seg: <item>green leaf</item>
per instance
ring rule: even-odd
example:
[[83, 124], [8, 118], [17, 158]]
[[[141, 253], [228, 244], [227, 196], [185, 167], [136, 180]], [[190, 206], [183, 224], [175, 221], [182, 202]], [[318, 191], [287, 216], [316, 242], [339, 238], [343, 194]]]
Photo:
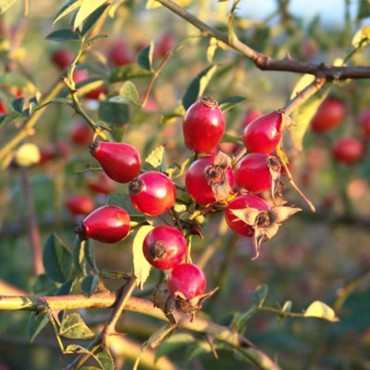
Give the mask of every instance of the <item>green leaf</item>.
[[107, 38], [108, 36], [103, 34], [99, 34], [86, 41], [81, 47], [81, 49], [85, 50], [89, 48], [91, 46], [96, 42], [103, 39]]
[[164, 163], [164, 159], [165, 149], [163, 145], [161, 145], [155, 149], [146, 157], [144, 165], [144, 169], [149, 171], [153, 170], [163, 172], [165, 169]]
[[188, 363], [190, 362], [197, 357], [210, 353], [212, 352], [210, 345], [205, 341], [198, 341], [193, 344], [189, 350], [186, 355], [186, 362]]
[[144, 256], [143, 251], [143, 241], [146, 236], [154, 227], [150, 225], [144, 225], [138, 229], [133, 242], [133, 260], [134, 274], [137, 279], [137, 284], [140, 289], [142, 289], [145, 282], [149, 276], [151, 268], [151, 266]]
[[116, 102], [109, 100], [105, 101], [101, 101], [99, 107], [98, 114], [100, 119], [105, 122], [116, 125], [121, 126], [129, 121], [129, 107], [126, 102], [126, 104]]
[[23, 98], [19, 98], [12, 101], [12, 106], [16, 112], [21, 113], [22, 113], [24, 104], [24, 100], [26, 100]]
[[241, 136], [235, 136], [228, 134], [224, 134], [221, 140], [221, 142], [236, 143], [241, 144], [243, 143], [242, 138]]
[[219, 108], [224, 112], [228, 111], [230, 109], [236, 105], [246, 100], [246, 98], [241, 96], [230, 96], [232, 97], [225, 98], [218, 102], [219, 104]]
[[114, 83], [141, 77], [151, 76], [154, 74], [153, 73], [141, 67], [136, 63], [134, 63], [130, 64], [124, 65], [118, 68], [113, 71], [109, 78], [109, 82]]
[[56, 295], [69, 295], [71, 292], [74, 285], [75, 279], [71, 279], [69, 280], [68, 280], [59, 287], [55, 294]]
[[360, 0], [358, 3], [357, 19], [361, 19], [365, 18], [370, 17], [370, 3], [367, 1]]
[[3, 125], [9, 124], [17, 119], [23, 115], [18, 112], [14, 111], [15, 112], [10, 112], [10, 113], [2, 117], [1, 118], [0, 123]]
[[282, 307], [281, 311], [284, 312], [291, 312], [292, 308], [292, 301], [288, 300], [289, 301], [286, 301]]
[[113, 358], [111, 354], [108, 349], [104, 349], [96, 355], [97, 358], [103, 370], [114, 370], [116, 369]]
[[140, 67], [141, 67], [146, 70], [151, 71], [152, 71], [153, 54], [154, 48], [154, 43], [152, 42], [147, 46], [140, 50], [137, 57], [137, 61]]
[[243, 326], [244, 328], [245, 323], [258, 312], [258, 308], [257, 305], [253, 305], [253, 306], [243, 313], [238, 313], [233, 320], [232, 324], [238, 332], [240, 331]]
[[7, 11], [7, 9], [11, 7], [17, 0], [0, 0], [0, 14], [1, 14]]
[[262, 306], [267, 296], [268, 292], [268, 286], [264, 284], [263, 285], [259, 285], [255, 290], [249, 293], [250, 296], [255, 300], [256, 300], [260, 308]]
[[45, 269], [46, 274], [56, 282], [63, 283], [67, 281], [69, 277], [71, 272], [72, 262], [72, 258], [71, 254], [56, 234], [52, 234], [48, 238], [44, 247], [43, 254], [43, 261]]
[[54, 294], [57, 288], [57, 283], [48, 276], [49, 275], [43, 274], [39, 274], [41, 275], [38, 275], [32, 287], [32, 293], [36, 295], [50, 295]]
[[95, 293], [100, 280], [99, 281], [99, 276], [94, 274], [95, 275], [90, 275], [85, 277], [82, 281], [81, 286], [83, 293], [89, 297]]
[[126, 81], [121, 87], [119, 91], [120, 96], [124, 98], [127, 101], [132, 102], [137, 105], [139, 106], [140, 104], [139, 98], [139, 94], [136, 87], [134, 83], [130, 81]]
[[80, 39], [80, 35], [76, 32], [71, 31], [73, 30], [67, 29], [61, 29], [52, 32], [47, 35], [46, 38], [47, 40], [56, 41], [63, 41], [76, 40]]
[[[326, 97], [330, 89], [323, 90], [322, 88], [321, 94], [315, 94], [308, 99], [293, 112], [291, 116], [292, 120], [292, 124], [290, 130], [287, 131], [291, 137], [292, 143], [296, 150], [301, 151], [302, 149], [304, 135], [305, 135], [312, 119], [321, 103]], [[291, 95], [291, 98], [293, 98], [301, 91], [311, 83], [313, 82], [315, 76], [307, 75], [303, 75], [295, 86]]]
[[92, 27], [102, 15], [107, 8], [110, 4], [109, 3], [105, 3], [99, 7], [91, 14], [86, 18], [80, 31], [82, 36], [86, 35], [86, 34]]
[[85, 240], [83, 245], [84, 251], [84, 256], [87, 263], [90, 267], [97, 271], [98, 269], [95, 260], [95, 250], [93, 242], [89, 239], [88, 239], [86, 240]]
[[59, 331], [59, 335], [60, 335], [66, 338], [73, 339], [88, 339], [94, 337], [94, 334], [85, 323], [81, 316], [77, 313], [72, 313], [65, 317], [62, 322]]
[[136, 220], [140, 222], [144, 221], [145, 220], [145, 216], [134, 207], [131, 202], [128, 194], [124, 193], [113, 192], [109, 194], [106, 204], [109, 205], [115, 205], [120, 207], [124, 209], [129, 213], [131, 220]]
[[96, 0], [92, 1], [88, 0], [84, 0], [82, 3], [81, 7], [80, 7], [74, 20], [73, 27], [75, 29], [79, 27], [82, 23], [86, 19], [96, 10], [101, 6], [107, 3], [107, 1], [105, 0]]
[[30, 338], [31, 343], [45, 327], [48, 323], [49, 322], [48, 315], [45, 313], [37, 313], [33, 312], [29, 315], [28, 324], [28, 334]]
[[340, 320], [336, 316], [334, 311], [331, 307], [324, 303], [320, 301], [313, 301], [315, 302], [311, 303], [304, 313], [305, 318], [306, 317], [313, 317], [323, 319], [332, 322], [337, 322]]
[[83, 0], [70, 0], [58, 11], [54, 18], [52, 23], [53, 25], [58, 21], [64, 17], [69, 14], [74, 10], [78, 8], [82, 3]]
[[192, 80], [185, 93], [182, 100], [182, 103], [185, 109], [187, 109], [196, 101], [197, 101], [200, 96], [202, 96], [210, 80], [217, 69], [217, 65], [213, 65], [208, 67], [198, 74], [195, 79]]
[[155, 355], [155, 360], [157, 361], [160, 357], [165, 356], [178, 349], [184, 348], [187, 344], [195, 342], [195, 338], [192, 334], [188, 333], [175, 333], [161, 343], [156, 350]]

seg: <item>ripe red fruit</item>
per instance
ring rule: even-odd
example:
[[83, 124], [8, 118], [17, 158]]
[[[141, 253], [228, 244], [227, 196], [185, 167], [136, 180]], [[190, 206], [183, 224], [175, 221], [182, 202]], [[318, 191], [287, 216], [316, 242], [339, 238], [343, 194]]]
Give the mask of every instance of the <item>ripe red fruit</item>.
[[92, 141], [93, 137], [93, 131], [85, 122], [79, 121], [77, 122], [76, 122], [71, 126], [69, 131], [69, 135], [71, 142], [77, 145], [81, 146], [85, 146], [89, 144]]
[[359, 114], [359, 121], [361, 126], [362, 132], [363, 137], [366, 139], [370, 139], [370, 108], [365, 108], [361, 110]]
[[107, 54], [108, 61], [115, 66], [119, 66], [131, 63], [134, 61], [134, 56], [129, 47], [127, 43], [124, 39], [120, 38], [112, 42], [108, 51]]
[[268, 154], [271, 154], [276, 148], [281, 139], [283, 126], [283, 113], [275, 111], [259, 117], [246, 126], [245, 130], [244, 128], [242, 139], [245, 146], [249, 152], [256, 152]]
[[116, 186], [117, 183], [108, 176], [105, 172], [102, 172], [97, 175], [88, 174], [86, 177], [86, 185], [90, 191], [100, 194], [105, 194], [105, 195], [109, 194], [115, 190]]
[[95, 89], [84, 94], [84, 97], [93, 100], [99, 100], [100, 96], [104, 94], [107, 94], [108, 89], [104, 86], [102, 86]]
[[73, 60], [73, 54], [67, 49], [59, 49], [54, 52], [51, 57], [52, 62], [61, 70], [64, 70]]
[[333, 145], [332, 152], [335, 159], [339, 162], [346, 164], [350, 164], [354, 163], [358, 161], [363, 157], [365, 152], [365, 148], [362, 142], [355, 138], [348, 137], [342, 138], [337, 140]]
[[246, 111], [242, 118], [242, 127], [243, 129], [252, 122], [256, 119], [262, 116], [262, 114], [260, 111], [253, 109], [251, 109]]
[[76, 215], [86, 215], [90, 213], [94, 210], [95, 205], [93, 200], [90, 196], [81, 194], [82, 195], [73, 195], [66, 198], [65, 203], [66, 207], [71, 214]]
[[176, 200], [176, 190], [172, 181], [163, 173], [154, 171], [151, 171], [144, 173], [131, 181], [129, 185], [129, 196], [134, 207], [143, 213], [149, 216], [157, 216], [166, 212], [173, 206]]
[[91, 147], [91, 154], [100, 164], [107, 175], [112, 179], [123, 184], [129, 182], [139, 174], [141, 167], [141, 158], [139, 152], [132, 146], [126, 143], [108, 142], [101, 142], [95, 141]]
[[329, 131], [337, 127], [341, 123], [344, 118], [346, 112], [344, 103], [342, 101], [335, 98], [329, 97], [322, 102], [317, 111], [312, 119], [311, 123], [311, 127], [312, 131], [317, 133]]
[[0, 101], [0, 115], [4, 115], [7, 114], [7, 110], [4, 104]]
[[216, 147], [223, 135], [225, 130], [225, 123], [223, 115], [216, 100], [210, 97], [204, 97], [193, 104], [187, 109], [183, 122], [183, 132], [185, 144], [187, 148], [197, 153], [202, 152], [209, 153]]
[[160, 37], [158, 41], [155, 45], [154, 52], [154, 58], [158, 58], [159, 57], [163, 58], [175, 45], [176, 41], [174, 37], [171, 33], [165, 33]]
[[173, 227], [167, 226], [158, 226], [150, 231], [145, 238], [143, 244], [143, 252], [145, 257], [151, 265], [159, 269], [165, 270], [174, 268], [176, 265], [180, 264], [185, 256], [187, 249], [187, 242], [181, 231]]
[[258, 193], [271, 189], [274, 180], [278, 180], [280, 173], [281, 166], [279, 161], [276, 157], [261, 153], [250, 153], [244, 157], [239, 161], [234, 169], [235, 182], [241, 187], [251, 192]]
[[88, 215], [74, 231], [78, 234], [81, 240], [85, 240], [89, 238], [106, 243], [115, 243], [125, 238], [128, 234], [130, 230], [130, 216], [125, 210], [117, 206], [111, 205], [106, 205], [98, 208]]
[[168, 279], [168, 287], [170, 292], [175, 296], [179, 295], [184, 297], [187, 300], [191, 300], [191, 299], [204, 293], [206, 286], [206, 277], [203, 271], [197, 266], [193, 264], [187, 263], [183, 263], [185, 264], [180, 264], [174, 267], [170, 273]]
[[185, 182], [187, 190], [192, 199], [199, 204], [205, 205], [219, 201], [225, 201], [230, 192], [233, 185], [233, 175], [229, 159], [229, 164], [226, 159], [222, 164], [223, 159], [218, 160], [218, 156], [221, 155], [228, 158], [225, 154], [219, 153], [218, 155], [214, 155], [201, 158], [198, 159], [191, 164], [186, 174]]
[[259, 197], [254, 195], [242, 195], [237, 197], [228, 204], [225, 210], [225, 219], [229, 227], [236, 233], [240, 235], [249, 237], [253, 236], [255, 231], [253, 227], [242, 221], [238, 216], [231, 211], [236, 210], [242, 210], [248, 208], [253, 208], [259, 211], [269, 211], [270, 207], [266, 201]]

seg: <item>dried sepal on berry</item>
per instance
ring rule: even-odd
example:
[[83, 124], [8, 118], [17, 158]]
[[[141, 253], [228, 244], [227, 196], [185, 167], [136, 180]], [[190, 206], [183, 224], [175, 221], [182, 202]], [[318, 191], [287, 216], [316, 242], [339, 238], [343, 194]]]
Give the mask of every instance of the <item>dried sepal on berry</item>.
[[227, 155], [220, 151], [215, 155], [213, 164], [206, 167], [205, 172], [205, 176], [207, 183], [211, 186], [213, 194], [218, 202], [225, 202], [228, 198], [230, 194], [232, 189], [233, 179], [231, 168], [231, 158]]
[[278, 206], [272, 208], [268, 211], [263, 210], [261, 211], [253, 208], [249, 208], [231, 210], [232, 213], [240, 220], [253, 228], [254, 232], [253, 237], [253, 242], [255, 254], [252, 260], [256, 259], [259, 257], [261, 245], [263, 241], [272, 239], [276, 234], [281, 224], [291, 216], [302, 209], [286, 206]]
[[268, 156], [266, 163], [270, 173], [271, 179], [271, 195], [274, 202], [275, 202], [275, 194], [279, 193], [279, 189], [281, 170], [281, 164], [278, 158], [274, 156]]

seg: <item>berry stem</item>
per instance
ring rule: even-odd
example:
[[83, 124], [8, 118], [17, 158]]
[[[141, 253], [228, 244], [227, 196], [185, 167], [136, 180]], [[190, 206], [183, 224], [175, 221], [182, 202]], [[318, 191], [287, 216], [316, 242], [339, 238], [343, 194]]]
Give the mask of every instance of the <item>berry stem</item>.
[[312, 212], [316, 212], [316, 209], [312, 202], [307, 198], [295, 182], [287, 165], [285, 162], [286, 161], [281, 161], [284, 168], [289, 182], [293, 188], [300, 196], [306, 203], [309, 207]]

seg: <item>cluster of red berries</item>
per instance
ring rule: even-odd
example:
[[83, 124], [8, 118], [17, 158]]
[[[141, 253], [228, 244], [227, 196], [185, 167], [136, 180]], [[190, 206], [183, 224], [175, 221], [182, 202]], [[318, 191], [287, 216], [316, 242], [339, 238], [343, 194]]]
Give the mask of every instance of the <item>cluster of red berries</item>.
[[[176, 189], [174, 184], [166, 174], [156, 171], [141, 172], [142, 163], [140, 154], [134, 147], [126, 143], [108, 142], [96, 142], [91, 145], [91, 154], [99, 163], [107, 176], [118, 183], [128, 183], [128, 191], [131, 202], [135, 208], [144, 214], [152, 217], [161, 215], [169, 210], [174, 206], [176, 199]], [[196, 265], [189, 263], [184, 263], [187, 250], [187, 241], [183, 233], [178, 228], [170, 226], [157, 226], [148, 233], [143, 243], [143, 254], [150, 264], [154, 267], [168, 272], [168, 285], [169, 291], [180, 299], [189, 300], [204, 293], [206, 285], [206, 279], [202, 270]], [[125, 238], [130, 233], [130, 217], [126, 210], [114, 205], [104, 205], [89, 213], [75, 230], [82, 241], [88, 238], [107, 243], [115, 243]]]
[[257, 195], [270, 190], [273, 198], [280, 182], [281, 166], [280, 161], [274, 154], [281, 139], [286, 117], [282, 112], [276, 111], [263, 115], [257, 114], [253, 120], [246, 125], [243, 131], [242, 139], [247, 152], [235, 165], [230, 157], [221, 152], [214, 153], [225, 131], [225, 121], [221, 110], [216, 100], [210, 97], [204, 97], [192, 105], [186, 112], [183, 123], [183, 129], [184, 141], [187, 148], [197, 153], [198, 158], [191, 164], [187, 171], [185, 181], [186, 189], [193, 200], [200, 205], [207, 206], [217, 203], [225, 205], [225, 219], [230, 228], [239, 235], [253, 237], [257, 258], [259, 251], [259, 246], [264, 239], [270, 239], [276, 231], [279, 224], [293, 213], [297, 212], [297, 208], [283, 207], [271, 207], [267, 201]]
[[[346, 113], [346, 108], [344, 102], [334, 97], [327, 97], [320, 106], [317, 111], [311, 122], [311, 128], [313, 132], [318, 133], [330, 132], [338, 127], [344, 120]], [[349, 137], [342, 137], [335, 140], [332, 146], [332, 156], [337, 161], [344, 164], [352, 164], [357, 162], [363, 158], [365, 153], [365, 146], [364, 141], [356, 137]], [[369, 140], [370, 136], [370, 109], [364, 109], [359, 114], [358, 118], [361, 128], [361, 135], [364, 140]]]

